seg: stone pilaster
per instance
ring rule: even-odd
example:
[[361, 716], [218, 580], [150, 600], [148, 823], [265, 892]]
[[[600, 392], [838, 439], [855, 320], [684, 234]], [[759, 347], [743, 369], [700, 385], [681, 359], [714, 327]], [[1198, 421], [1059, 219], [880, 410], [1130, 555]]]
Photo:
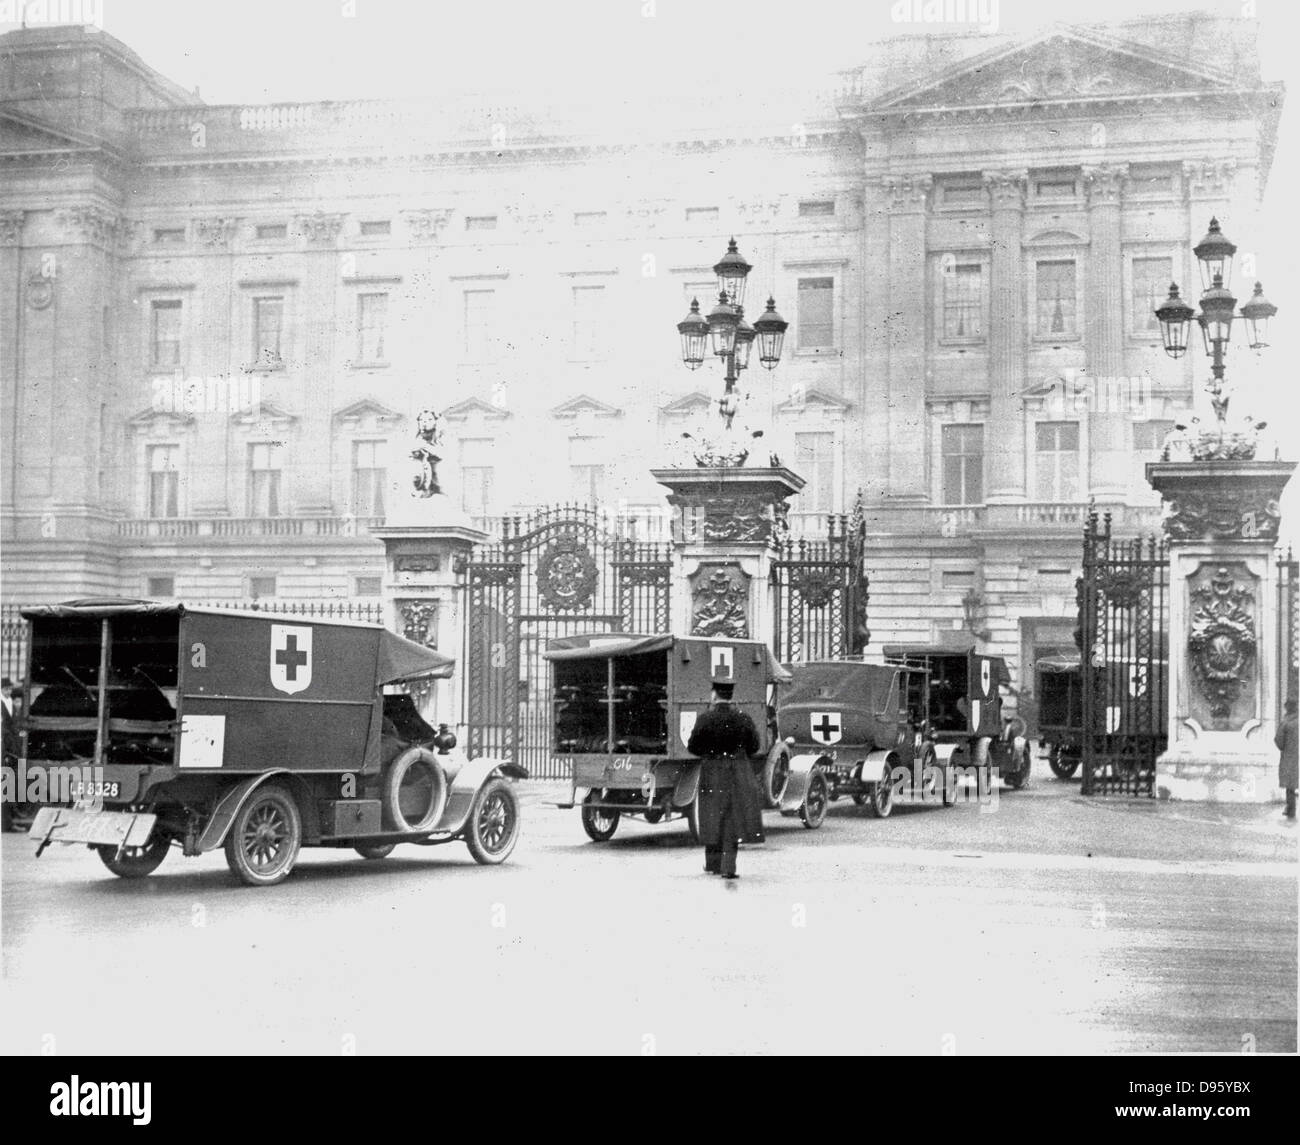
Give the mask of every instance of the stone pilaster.
[[1022, 232], [1027, 170], [986, 171], [983, 176], [991, 198], [991, 293], [989, 342], [990, 360], [990, 424], [994, 432], [989, 436], [987, 501], [992, 504], [1024, 502], [1026, 487], [1025, 454], [1025, 420], [1021, 394], [1025, 386], [1026, 366]]
[[1133, 391], [1120, 380], [1124, 367], [1123, 324], [1123, 276], [1121, 222], [1122, 187], [1127, 177], [1128, 165], [1084, 166], [1083, 176], [1087, 190], [1090, 237], [1084, 296], [1086, 365], [1092, 401], [1090, 407], [1088, 490], [1100, 503], [1124, 500], [1129, 465], [1127, 396]]
[[884, 344], [887, 353], [886, 402], [882, 413], [887, 419], [886, 447], [888, 458], [886, 496], [895, 501], [924, 501], [926, 497], [925, 377], [927, 312], [926, 220], [932, 177], [928, 174], [888, 175], [882, 180], [888, 207], [888, 311]]

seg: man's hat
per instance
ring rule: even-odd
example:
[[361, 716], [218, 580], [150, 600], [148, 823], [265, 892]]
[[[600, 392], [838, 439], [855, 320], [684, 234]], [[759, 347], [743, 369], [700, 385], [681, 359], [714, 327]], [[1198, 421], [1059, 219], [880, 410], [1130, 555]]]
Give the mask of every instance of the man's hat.
[[730, 700], [734, 692], [734, 683], [727, 681], [714, 681], [711, 686], [721, 700]]

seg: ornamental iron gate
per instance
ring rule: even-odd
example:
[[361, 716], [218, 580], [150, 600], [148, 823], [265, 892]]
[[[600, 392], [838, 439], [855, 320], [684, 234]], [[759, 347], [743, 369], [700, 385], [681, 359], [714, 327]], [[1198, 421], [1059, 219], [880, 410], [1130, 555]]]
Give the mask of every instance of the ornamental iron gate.
[[670, 545], [627, 539], [625, 532], [635, 536], [635, 525], [591, 508], [567, 504], [501, 520], [500, 541], [476, 549], [466, 567], [468, 603], [465, 613], [465, 706], [469, 756], [490, 755], [521, 763], [536, 778], [568, 778], [568, 771], [551, 773], [550, 663], [542, 657], [548, 641], [555, 637], [612, 631], [656, 633], [669, 631]]
[[821, 659], [839, 659], [862, 654], [871, 638], [867, 625], [868, 580], [864, 572], [865, 522], [860, 501], [852, 515], [829, 515], [826, 541], [785, 540], [780, 543], [770, 576], [774, 611], [773, 650], [778, 660], [784, 663]]
[[1080, 639], [1083, 663], [1083, 794], [1123, 794], [1154, 797], [1155, 762], [1167, 744], [1169, 552], [1165, 540], [1152, 537], [1123, 540], [1112, 538], [1110, 514], [1101, 519], [1092, 511], [1085, 526], [1083, 572], [1080, 588]]
[[1279, 551], [1277, 555], [1278, 626], [1277, 643], [1277, 675], [1278, 689], [1276, 710], [1280, 721], [1286, 699], [1294, 696], [1300, 697], [1300, 577], [1300, 564], [1289, 547], [1285, 552]]

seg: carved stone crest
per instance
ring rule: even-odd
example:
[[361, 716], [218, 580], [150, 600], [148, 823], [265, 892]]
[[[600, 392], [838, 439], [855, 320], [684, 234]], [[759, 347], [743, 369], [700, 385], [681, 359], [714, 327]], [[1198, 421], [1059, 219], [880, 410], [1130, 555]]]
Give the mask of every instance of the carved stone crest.
[[1193, 607], [1188, 644], [1193, 675], [1210, 706], [1210, 715], [1217, 721], [1227, 720], [1243, 685], [1252, 669], [1256, 651], [1253, 593], [1237, 581], [1227, 565], [1219, 567], [1189, 592]]
[[439, 610], [438, 602], [434, 601], [404, 600], [397, 604], [402, 626], [402, 635], [411, 640], [432, 648], [437, 647], [437, 626]]
[[537, 574], [540, 597], [549, 608], [556, 610], [577, 610], [589, 604], [595, 592], [597, 581], [597, 566], [589, 548], [570, 533], [554, 541], [543, 553], [538, 563]]
[[426, 555], [413, 555], [399, 556], [394, 559], [394, 571], [398, 573], [435, 573], [441, 570], [441, 562], [439, 554], [433, 553]]
[[340, 213], [315, 212], [314, 214], [299, 216], [297, 221], [299, 229], [311, 243], [329, 243], [335, 241], [341, 230], [345, 216]]
[[1276, 539], [1280, 522], [1280, 508], [1276, 498], [1254, 495], [1250, 491], [1229, 489], [1221, 492], [1188, 491], [1167, 502], [1164, 530], [1172, 539], [1191, 540], [1204, 538], [1227, 539]]
[[17, 244], [20, 240], [26, 212], [21, 209], [0, 210], [0, 245], [8, 246]]
[[38, 273], [32, 275], [28, 280], [26, 287], [26, 300], [28, 307], [34, 310], [45, 310], [52, 304], [54, 293], [54, 279]]
[[692, 636], [724, 636], [739, 639], [748, 638], [747, 606], [749, 597], [748, 577], [740, 568], [730, 565], [702, 565], [694, 580], [692, 591]]
[[193, 233], [199, 242], [206, 246], [229, 247], [238, 227], [238, 220], [233, 218], [200, 218], [193, 220]]

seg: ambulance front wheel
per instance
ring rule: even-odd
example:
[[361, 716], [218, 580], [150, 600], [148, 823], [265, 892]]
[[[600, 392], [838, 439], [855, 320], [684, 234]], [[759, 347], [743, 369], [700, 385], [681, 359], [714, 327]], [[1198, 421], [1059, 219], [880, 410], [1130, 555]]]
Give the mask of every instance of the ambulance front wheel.
[[289, 792], [282, 787], [272, 784], [257, 789], [238, 811], [224, 843], [228, 866], [241, 881], [250, 886], [268, 886], [277, 884], [289, 875], [297, 858], [302, 838], [301, 821], [297, 806]]
[[808, 785], [803, 803], [800, 808], [800, 818], [805, 828], [814, 829], [820, 827], [826, 816], [829, 799], [829, 787], [824, 774], [819, 767], [814, 767], [810, 773]]
[[581, 812], [581, 819], [584, 830], [593, 842], [604, 842], [612, 838], [617, 829], [621, 814], [616, 810], [611, 810], [592, 806], [604, 793], [600, 791], [592, 791], [586, 796]]
[[479, 864], [490, 865], [502, 863], [513, 850], [518, 839], [520, 819], [518, 801], [510, 782], [502, 778], [493, 778], [481, 788], [476, 798], [465, 834], [465, 840], [472, 856]]
[[98, 845], [94, 848], [107, 869], [121, 878], [143, 878], [153, 873], [166, 857], [170, 847], [170, 839], [157, 832], [141, 846], [122, 848], [119, 856], [117, 845]]

